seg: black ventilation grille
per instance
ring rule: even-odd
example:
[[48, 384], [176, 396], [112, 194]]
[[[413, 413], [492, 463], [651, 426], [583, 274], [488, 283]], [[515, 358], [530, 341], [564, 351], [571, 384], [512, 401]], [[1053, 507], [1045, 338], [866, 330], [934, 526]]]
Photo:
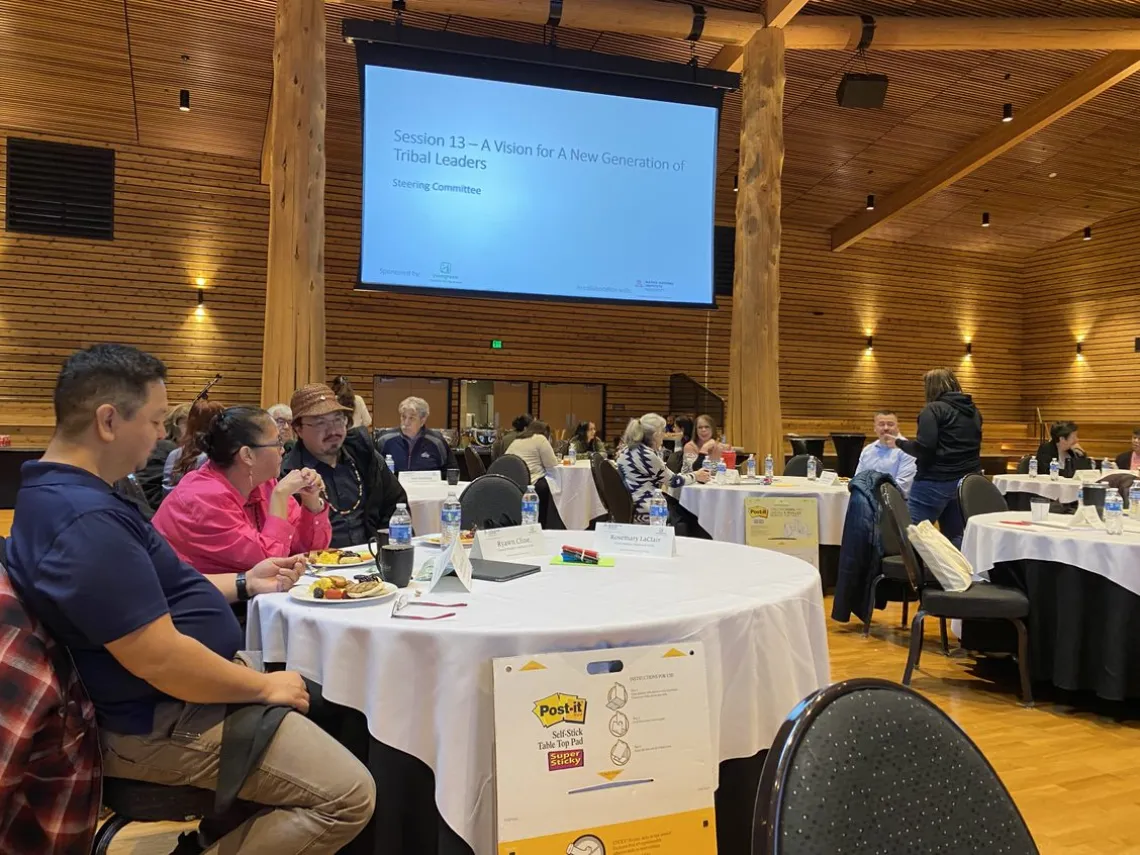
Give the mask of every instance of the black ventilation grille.
[[113, 149], [92, 147], [24, 139], [8, 138], [7, 143], [6, 225], [7, 231], [109, 240], [113, 239], [114, 215], [114, 176], [115, 154]]
[[714, 230], [714, 296], [731, 296], [733, 292], [733, 284], [735, 264], [735, 229], [731, 227], [716, 226]]

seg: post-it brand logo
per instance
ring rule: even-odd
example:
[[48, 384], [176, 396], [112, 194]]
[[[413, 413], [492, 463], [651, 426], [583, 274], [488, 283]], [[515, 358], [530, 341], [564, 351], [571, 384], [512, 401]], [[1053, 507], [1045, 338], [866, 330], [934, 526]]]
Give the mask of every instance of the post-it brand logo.
[[769, 516], [769, 508], [762, 506], [753, 506], [748, 508], [748, 515], [750, 519], [767, 519]]
[[584, 724], [586, 719], [586, 710], [587, 702], [585, 698], [561, 693], [556, 693], [535, 702], [533, 712], [546, 729], [561, 722], [577, 724]]

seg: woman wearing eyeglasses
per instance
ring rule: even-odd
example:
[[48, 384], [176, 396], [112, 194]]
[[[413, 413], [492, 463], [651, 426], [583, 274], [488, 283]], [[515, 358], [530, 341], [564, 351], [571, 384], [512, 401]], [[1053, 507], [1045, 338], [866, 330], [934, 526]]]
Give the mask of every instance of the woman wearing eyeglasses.
[[327, 547], [332, 537], [327, 504], [322, 497], [324, 485], [320, 475], [310, 468], [296, 470], [278, 479], [284, 448], [275, 422], [265, 410], [248, 407], [235, 407], [224, 410], [213, 420], [199, 440], [208, 462], [181, 479], [152, 521], [182, 559], [203, 573], [240, 572], [266, 558], [287, 556]]

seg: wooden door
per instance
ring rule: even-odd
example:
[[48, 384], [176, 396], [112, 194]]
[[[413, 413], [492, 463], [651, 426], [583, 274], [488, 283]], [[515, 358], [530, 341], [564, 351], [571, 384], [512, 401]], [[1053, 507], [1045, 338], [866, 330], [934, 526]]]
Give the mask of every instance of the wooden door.
[[374, 401], [373, 414], [374, 426], [378, 428], [399, 427], [399, 405], [406, 397], [422, 397], [428, 404], [430, 412], [428, 426], [440, 429], [450, 427], [450, 379], [425, 377], [387, 377], [376, 375], [374, 379]]
[[573, 405], [575, 384], [549, 383], [542, 383], [540, 387], [539, 408], [539, 418], [550, 426], [554, 439], [565, 438], [573, 431]]
[[574, 386], [571, 431], [581, 422], [590, 421], [596, 425], [599, 435], [604, 435], [604, 386], [595, 384], [583, 384]]
[[492, 416], [493, 423], [504, 430], [508, 429], [515, 418], [530, 411], [530, 386], [529, 382], [511, 381], [494, 381], [494, 412]]

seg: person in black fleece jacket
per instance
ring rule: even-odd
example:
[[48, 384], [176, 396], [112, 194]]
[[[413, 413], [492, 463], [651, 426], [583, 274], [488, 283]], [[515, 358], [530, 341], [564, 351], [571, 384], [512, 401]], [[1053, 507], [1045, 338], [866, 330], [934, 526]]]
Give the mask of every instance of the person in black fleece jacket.
[[980, 454], [982, 435], [982, 417], [968, 394], [963, 393], [955, 374], [949, 368], [936, 368], [924, 374], [926, 406], [918, 415], [916, 436], [913, 440], [897, 442], [898, 447], [915, 458], [917, 471], [908, 499], [908, 508], [915, 525], [924, 520], [937, 521], [941, 531], [957, 548], [961, 545], [964, 523], [957, 498], [957, 485], [961, 478], [980, 469]]

